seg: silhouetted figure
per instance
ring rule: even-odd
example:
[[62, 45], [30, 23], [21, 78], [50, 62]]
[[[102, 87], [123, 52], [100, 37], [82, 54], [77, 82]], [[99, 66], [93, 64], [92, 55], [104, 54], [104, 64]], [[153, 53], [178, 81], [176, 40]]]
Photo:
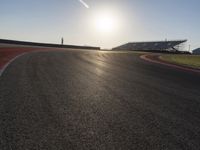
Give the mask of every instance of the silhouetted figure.
[[64, 43], [64, 39], [62, 37], [61, 41], [61, 45], [65, 44]]

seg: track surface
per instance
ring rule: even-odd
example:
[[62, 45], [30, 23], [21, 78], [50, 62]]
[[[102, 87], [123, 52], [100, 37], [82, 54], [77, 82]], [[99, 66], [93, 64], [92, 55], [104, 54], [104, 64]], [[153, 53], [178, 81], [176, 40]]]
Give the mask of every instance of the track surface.
[[200, 75], [182, 71], [156, 64], [152, 64], [140, 59], [137, 54], [129, 53], [115, 53], [80, 51], [62, 51], [58, 52], [37, 52], [24, 55], [13, 62], [5, 71], [0, 78], [0, 150], [25, 150], [46, 149], [50, 150], [85, 149], [113, 150], [144, 149], [167, 149], [171, 150], [196, 149], [200, 149]]

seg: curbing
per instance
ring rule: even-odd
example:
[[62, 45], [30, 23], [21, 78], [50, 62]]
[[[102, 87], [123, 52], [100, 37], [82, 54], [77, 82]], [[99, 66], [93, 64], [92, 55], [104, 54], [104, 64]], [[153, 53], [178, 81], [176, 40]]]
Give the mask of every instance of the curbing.
[[159, 57], [158, 56], [158, 60], [152, 59], [147, 57], [150, 55], [141, 55], [140, 58], [146, 61], [149, 61], [150, 62], [159, 64], [164, 65], [166, 66], [175, 68], [181, 70], [189, 72], [199, 73], [200, 75], [200, 70], [186, 67], [182, 66], [169, 63], [161, 61], [159, 61]]

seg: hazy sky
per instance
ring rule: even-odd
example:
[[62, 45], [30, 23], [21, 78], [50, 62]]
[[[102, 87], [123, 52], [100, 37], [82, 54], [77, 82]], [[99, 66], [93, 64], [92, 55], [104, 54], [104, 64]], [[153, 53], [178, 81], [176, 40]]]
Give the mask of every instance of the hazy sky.
[[[188, 44], [191, 44], [192, 48], [200, 47], [200, 0], [84, 0], [89, 7], [87, 8], [77, 0], [0, 0], [0, 38], [5, 38], [9, 39], [33, 41], [38, 42], [43, 42], [60, 43], [61, 36], [65, 38], [65, 44], [89, 45], [100, 46], [104, 48], [111, 48], [127, 42], [136, 41], [142, 41], [163, 40], [166, 38], [170, 40], [177, 39], [187, 39], [189, 40]], [[97, 22], [98, 18], [102, 14], [108, 14], [115, 24], [112, 28], [112, 32], [103, 32], [97, 28], [95, 22]]]

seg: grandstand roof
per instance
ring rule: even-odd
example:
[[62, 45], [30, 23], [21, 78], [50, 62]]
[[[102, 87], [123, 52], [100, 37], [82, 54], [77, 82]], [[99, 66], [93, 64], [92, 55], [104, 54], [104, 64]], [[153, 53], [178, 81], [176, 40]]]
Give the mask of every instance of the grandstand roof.
[[172, 41], [158, 41], [142, 42], [133, 42], [129, 43], [113, 48], [113, 50], [141, 50], [152, 51], [159, 50], [157, 51], [166, 50], [172, 49], [170, 50], [176, 50], [176, 48], [175, 47], [187, 41], [188, 40], [176, 40]]

